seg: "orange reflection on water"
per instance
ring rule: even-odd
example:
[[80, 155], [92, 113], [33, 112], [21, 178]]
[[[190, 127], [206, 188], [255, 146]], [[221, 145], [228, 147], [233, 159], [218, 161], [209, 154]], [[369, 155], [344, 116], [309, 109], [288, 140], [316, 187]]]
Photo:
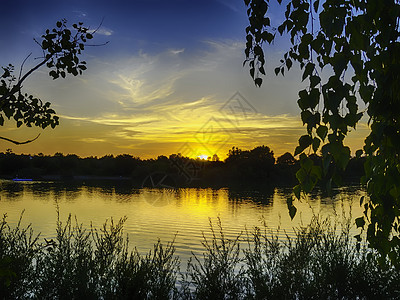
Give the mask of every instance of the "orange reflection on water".
[[235, 238], [239, 233], [264, 223], [272, 229], [281, 228], [282, 237], [285, 229], [289, 234], [293, 227], [302, 223], [307, 224], [314, 213], [325, 216], [334, 215], [341, 216], [342, 211], [352, 211], [354, 217], [361, 215], [361, 211], [358, 205], [359, 198], [363, 193], [358, 187], [339, 189], [333, 198], [321, 197], [318, 193], [307, 200], [297, 204], [298, 213], [292, 222], [289, 217], [286, 202], [287, 197], [291, 196], [291, 190], [278, 188], [263, 192], [226, 189], [199, 189], [193, 188], [171, 189], [135, 189], [126, 184], [85, 185], [45, 182], [17, 183], [0, 180], [0, 213], [7, 213], [9, 223], [14, 224], [18, 221], [20, 214], [24, 210], [23, 224], [32, 224], [33, 229], [43, 237], [54, 239], [57, 219], [57, 208], [59, 209], [61, 221], [65, 221], [70, 213], [77, 218], [79, 223], [83, 223], [85, 227], [100, 228], [105, 221], [111, 219], [118, 220], [126, 215], [125, 231], [128, 235], [131, 247], [136, 247], [142, 253], [147, 252], [158, 239], [165, 243], [175, 239], [176, 252], [183, 260], [188, 258], [192, 251], [199, 254], [203, 249], [201, 244], [203, 231], [210, 237], [209, 218], [216, 224], [217, 217], [221, 220], [226, 238]]

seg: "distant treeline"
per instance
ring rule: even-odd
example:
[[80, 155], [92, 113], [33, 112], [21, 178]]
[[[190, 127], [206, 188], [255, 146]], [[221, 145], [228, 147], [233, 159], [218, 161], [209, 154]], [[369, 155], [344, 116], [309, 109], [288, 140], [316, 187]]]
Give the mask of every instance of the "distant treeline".
[[[296, 173], [299, 167], [298, 161], [288, 152], [275, 159], [273, 151], [267, 146], [258, 146], [251, 150], [242, 150], [236, 147], [229, 150], [227, 157], [223, 162], [215, 155], [207, 160], [185, 157], [180, 154], [173, 154], [168, 157], [163, 155], [159, 156], [155, 159], [141, 159], [128, 154], [114, 156], [108, 155], [101, 157], [90, 157], [82, 158], [74, 154], [67, 154], [57, 153], [52, 156], [40, 154], [35, 155], [15, 154], [9, 149], [4, 153], [0, 153], [0, 177], [5, 178], [28, 178], [40, 180], [56, 180], [109, 178], [130, 180], [139, 186], [161, 187], [194, 186], [207, 186], [211, 187], [236, 186], [284, 185], [293, 185], [296, 181]], [[358, 181], [363, 174], [363, 158], [352, 158], [343, 177], [347, 180]], [[316, 164], [321, 158], [317, 155], [311, 155]]]

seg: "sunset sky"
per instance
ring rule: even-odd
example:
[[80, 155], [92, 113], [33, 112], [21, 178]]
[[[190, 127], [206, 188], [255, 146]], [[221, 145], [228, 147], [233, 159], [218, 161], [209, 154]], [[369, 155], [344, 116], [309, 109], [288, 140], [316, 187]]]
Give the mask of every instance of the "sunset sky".
[[[223, 160], [232, 145], [246, 150], [261, 145], [268, 145], [278, 157], [286, 151], [293, 152], [299, 137], [304, 133], [297, 104], [297, 93], [304, 85], [296, 69], [283, 77], [274, 75], [273, 70], [278, 64], [287, 41], [281, 40], [267, 49], [267, 75], [261, 88], [256, 88], [249, 75], [248, 67], [243, 67], [244, 55], [245, 28], [248, 23], [245, 6], [242, 0], [192, 0], [70, 1], [14, 1], [2, 1], [2, 17], [0, 21], [0, 66], [14, 64], [17, 71], [28, 53], [33, 52], [32, 58], [24, 66], [25, 72], [37, 62], [34, 58], [41, 55], [40, 48], [32, 39], [40, 39], [46, 28], [53, 28], [58, 20], [66, 18], [70, 24], [81, 21], [92, 29], [96, 28], [103, 19], [103, 24], [93, 40], [93, 44], [110, 43], [100, 47], [87, 47], [81, 59], [87, 61], [88, 69], [82, 76], [53, 80], [48, 75], [48, 70], [44, 67], [32, 75], [24, 84], [24, 91], [51, 103], [60, 118], [60, 125], [54, 129], [16, 128], [15, 122], [9, 121], [0, 131], [0, 135], [19, 140], [31, 139], [41, 132], [39, 139], [30, 144], [18, 146], [1, 141], [0, 152], [10, 148], [17, 153], [33, 154], [42, 153], [51, 155], [57, 152], [76, 154], [83, 157], [125, 153], [144, 158], [150, 158], [179, 152], [186, 156], [211, 155], [215, 153]], [[365, 125], [361, 125], [346, 143], [352, 147], [353, 152], [362, 145], [363, 138], [367, 132]], [[279, 22], [281, 16], [277, 13], [271, 16], [272, 22]]]

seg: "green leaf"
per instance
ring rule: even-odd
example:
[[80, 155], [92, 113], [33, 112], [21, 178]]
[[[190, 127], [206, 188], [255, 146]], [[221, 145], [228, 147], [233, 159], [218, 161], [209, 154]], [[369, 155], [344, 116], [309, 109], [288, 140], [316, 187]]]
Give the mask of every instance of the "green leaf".
[[296, 185], [293, 189], [293, 192], [296, 198], [299, 199], [300, 199], [301, 195], [301, 187], [300, 185]]
[[307, 172], [303, 169], [305, 168], [300, 168], [296, 173], [296, 177], [298, 180], [300, 184], [301, 184], [306, 181], [307, 176]]
[[304, 135], [299, 138], [299, 145], [296, 149], [295, 152], [295, 156], [301, 153], [302, 152], [308, 147], [312, 144], [312, 137], [308, 135]]
[[311, 174], [316, 178], [319, 180], [322, 179], [322, 170], [320, 166], [314, 166], [316, 165], [312, 166]]
[[319, 148], [321, 141], [319, 138], [315, 137], [314, 136], [312, 143], [312, 148], [314, 152], [315, 154]]

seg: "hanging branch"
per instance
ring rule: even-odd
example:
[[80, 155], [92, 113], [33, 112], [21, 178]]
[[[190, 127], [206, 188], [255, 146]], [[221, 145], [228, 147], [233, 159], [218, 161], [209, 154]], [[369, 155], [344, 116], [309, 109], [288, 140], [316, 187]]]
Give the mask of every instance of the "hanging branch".
[[40, 133], [33, 139], [21, 142], [4, 137], [0, 136], [0, 139], [5, 140], [9, 142], [13, 143], [17, 145], [21, 145], [29, 143], [34, 141], [39, 138], [40, 134]]

